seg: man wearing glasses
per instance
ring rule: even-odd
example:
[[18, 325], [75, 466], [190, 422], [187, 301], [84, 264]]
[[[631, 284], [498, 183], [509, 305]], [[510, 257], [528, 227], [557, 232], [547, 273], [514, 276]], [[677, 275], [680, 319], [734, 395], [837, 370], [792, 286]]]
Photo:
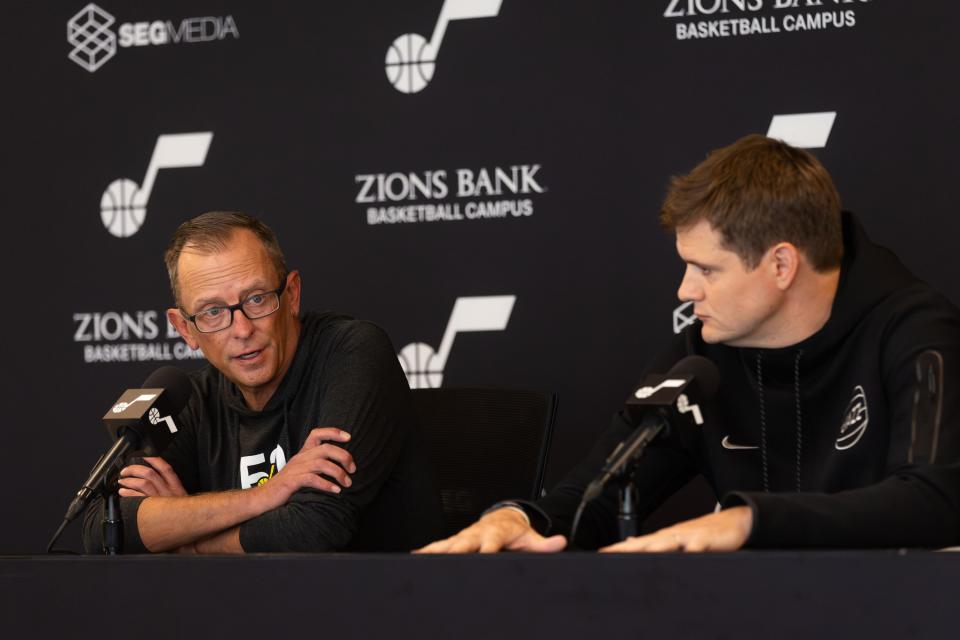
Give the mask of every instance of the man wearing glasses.
[[[406, 550], [428, 541], [441, 524], [439, 502], [414, 432], [408, 386], [387, 335], [374, 325], [329, 313], [300, 313], [301, 279], [298, 271], [288, 271], [275, 235], [265, 224], [245, 214], [211, 212], [188, 221], [177, 229], [164, 256], [176, 305], [166, 314], [191, 349], [201, 348], [210, 364], [192, 375], [196, 393], [181, 418], [181, 431], [162, 457], [149, 457], [122, 470], [119, 481], [127, 551], [210, 553], [343, 550]], [[84, 526], [87, 550], [95, 549], [100, 517], [93, 508]]]

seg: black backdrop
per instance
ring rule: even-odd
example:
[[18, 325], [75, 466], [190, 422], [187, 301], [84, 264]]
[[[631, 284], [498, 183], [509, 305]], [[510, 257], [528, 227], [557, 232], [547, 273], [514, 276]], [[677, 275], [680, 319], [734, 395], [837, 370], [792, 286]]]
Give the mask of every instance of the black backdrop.
[[[99, 418], [124, 388], [138, 385], [161, 362], [136, 358], [186, 355], [168, 335], [162, 313], [170, 299], [160, 254], [178, 223], [208, 209], [239, 209], [261, 216], [278, 232], [290, 264], [303, 272], [306, 308], [332, 309], [375, 321], [387, 329], [398, 351], [410, 343], [421, 356], [438, 350], [458, 298], [513, 295], [513, 303], [478, 312], [484, 301], [463, 301], [465, 328], [505, 328], [457, 333], [443, 368], [444, 385], [496, 385], [557, 390], [562, 404], [547, 480], [552, 484], [607, 422], [652, 353], [671, 335], [681, 265], [655, 219], [667, 178], [693, 166], [708, 151], [750, 132], [766, 133], [775, 115], [835, 112], [826, 143], [814, 150], [834, 175], [846, 206], [860, 213], [873, 237], [893, 248], [917, 273], [958, 301], [960, 293], [950, 255], [958, 228], [950, 192], [957, 175], [957, 4], [945, 1], [595, 0], [591, 2], [448, 0], [450, 21], [438, 53], [413, 46], [433, 34], [444, 0], [327, 2], [97, 2], [9, 3], [0, 41], [4, 62], [4, 272], [3, 461], [6, 491], [0, 553], [39, 552], [88, 468], [109, 443]], [[140, 228], [126, 238], [111, 234], [101, 219], [101, 201], [112, 182], [125, 177], [124, 203], [142, 184], [156, 146], [159, 161], [197, 166], [158, 168]], [[474, 185], [515, 168], [529, 180], [459, 197], [457, 169], [468, 169]], [[368, 211], [408, 206], [405, 215], [427, 217], [428, 205], [462, 219], [369, 224]], [[403, 201], [376, 201], [378, 174], [396, 196], [416, 180], [430, 184]], [[428, 75], [435, 58], [433, 77], [415, 94], [395, 89], [386, 72], [399, 73], [401, 89]], [[189, 149], [165, 135], [204, 132]], [[504, 217], [473, 218], [480, 207], [507, 212]], [[700, 27], [707, 38], [679, 39], [678, 35]], [[400, 57], [384, 62], [395, 39]], [[86, 361], [125, 355], [133, 361]], [[197, 367], [199, 359], [172, 362]]]

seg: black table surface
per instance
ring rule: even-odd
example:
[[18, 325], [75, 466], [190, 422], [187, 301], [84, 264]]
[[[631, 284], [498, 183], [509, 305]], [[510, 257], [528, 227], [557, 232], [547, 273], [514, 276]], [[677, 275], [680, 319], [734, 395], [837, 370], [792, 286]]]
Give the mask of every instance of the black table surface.
[[579, 637], [762, 638], [959, 638], [960, 554], [939, 552], [867, 551], [805, 552], [767, 551], [694, 555], [504, 554], [485, 556], [421, 556], [398, 554], [255, 555], [234, 557], [136, 556], [112, 557], [48, 556], [0, 557], [0, 638], [35, 637], [183, 637], [276, 638], [304, 632], [318, 638], [424, 637], [449, 638]]

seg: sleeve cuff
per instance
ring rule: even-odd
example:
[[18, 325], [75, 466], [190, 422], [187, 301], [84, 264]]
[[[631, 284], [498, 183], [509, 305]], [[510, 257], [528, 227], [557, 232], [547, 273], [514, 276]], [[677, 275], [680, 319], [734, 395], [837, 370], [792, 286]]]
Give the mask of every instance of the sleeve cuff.
[[260, 553], [272, 551], [268, 541], [262, 533], [262, 528], [258, 524], [249, 520], [240, 524], [238, 536], [240, 545], [244, 553]]
[[483, 512], [483, 515], [502, 508], [511, 508], [520, 510], [527, 518], [531, 527], [541, 535], [547, 535], [552, 525], [551, 520], [544, 511], [534, 504], [530, 502], [522, 500], [509, 500], [496, 503]]
[[760, 524], [759, 508], [751, 493], [741, 492], [733, 492], [725, 496], [721, 503], [721, 507], [724, 509], [740, 506], [746, 506], [750, 508], [751, 512], [751, 528], [746, 541], [743, 546], [746, 548], [756, 546]]
[[[120, 497], [120, 510], [124, 528], [123, 535], [123, 554], [143, 554], [150, 552], [144, 545], [140, 536], [137, 524], [137, 518], [139, 509], [145, 497]], [[96, 526], [103, 526], [99, 524]]]

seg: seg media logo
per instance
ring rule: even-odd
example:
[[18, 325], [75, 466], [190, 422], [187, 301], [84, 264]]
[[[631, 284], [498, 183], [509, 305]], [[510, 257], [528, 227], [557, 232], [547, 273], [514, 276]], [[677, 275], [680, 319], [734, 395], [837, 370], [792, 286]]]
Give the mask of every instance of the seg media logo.
[[143, 225], [146, 215], [146, 209], [158, 171], [167, 168], [199, 167], [204, 165], [208, 149], [213, 137], [213, 132], [197, 132], [182, 134], [165, 134], [158, 137], [141, 186], [127, 178], [119, 178], [110, 183], [101, 198], [101, 219], [108, 232], [119, 238], [124, 238], [134, 235]]
[[365, 210], [368, 225], [518, 218], [532, 217], [534, 210], [534, 197], [547, 191], [539, 174], [542, 168], [539, 163], [481, 168], [437, 169], [418, 172], [400, 172], [360, 174], [354, 177], [357, 188], [355, 203], [367, 206]]
[[681, 304], [673, 310], [673, 330], [674, 334], [679, 334], [687, 327], [696, 323], [697, 319], [693, 310], [693, 302], [689, 301]]
[[68, 53], [68, 58], [89, 72], [94, 73], [116, 54], [118, 45], [124, 48], [157, 45], [221, 41], [229, 37], [239, 39], [237, 24], [231, 15], [221, 17], [207, 16], [186, 18], [179, 21], [165, 20], [130, 22], [121, 24], [115, 34], [110, 28], [116, 21], [114, 16], [94, 3], [89, 3], [67, 21], [67, 42], [75, 47]]
[[412, 94], [423, 90], [432, 79], [441, 45], [448, 25], [451, 21], [494, 17], [498, 15], [502, 0], [445, 0], [429, 41], [419, 34], [410, 33], [399, 36], [388, 49], [385, 60], [385, 69], [388, 80], [394, 88], [403, 93]]
[[398, 357], [411, 389], [440, 387], [443, 380], [443, 372], [457, 334], [461, 332], [488, 331], [502, 331], [506, 329], [516, 299], [514, 295], [497, 296], [460, 297], [456, 300], [438, 349], [434, 350], [430, 345], [420, 342], [408, 344], [400, 350]]
[[69, 44], [74, 45], [74, 49], [68, 54], [68, 58], [91, 73], [98, 69], [116, 54], [116, 35], [108, 29], [115, 21], [113, 16], [91, 2], [82, 9], [67, 22], [67, 39]]
[[142, 362], [161, 362], [204, 359], [203, 351], [190, 349], [167, 319], [164, 311], [141, 310], [132, 312], [119, 311], [73, 313], [74, 329], [73, 342], [82, 345], [82, 355], [84, 363]]

